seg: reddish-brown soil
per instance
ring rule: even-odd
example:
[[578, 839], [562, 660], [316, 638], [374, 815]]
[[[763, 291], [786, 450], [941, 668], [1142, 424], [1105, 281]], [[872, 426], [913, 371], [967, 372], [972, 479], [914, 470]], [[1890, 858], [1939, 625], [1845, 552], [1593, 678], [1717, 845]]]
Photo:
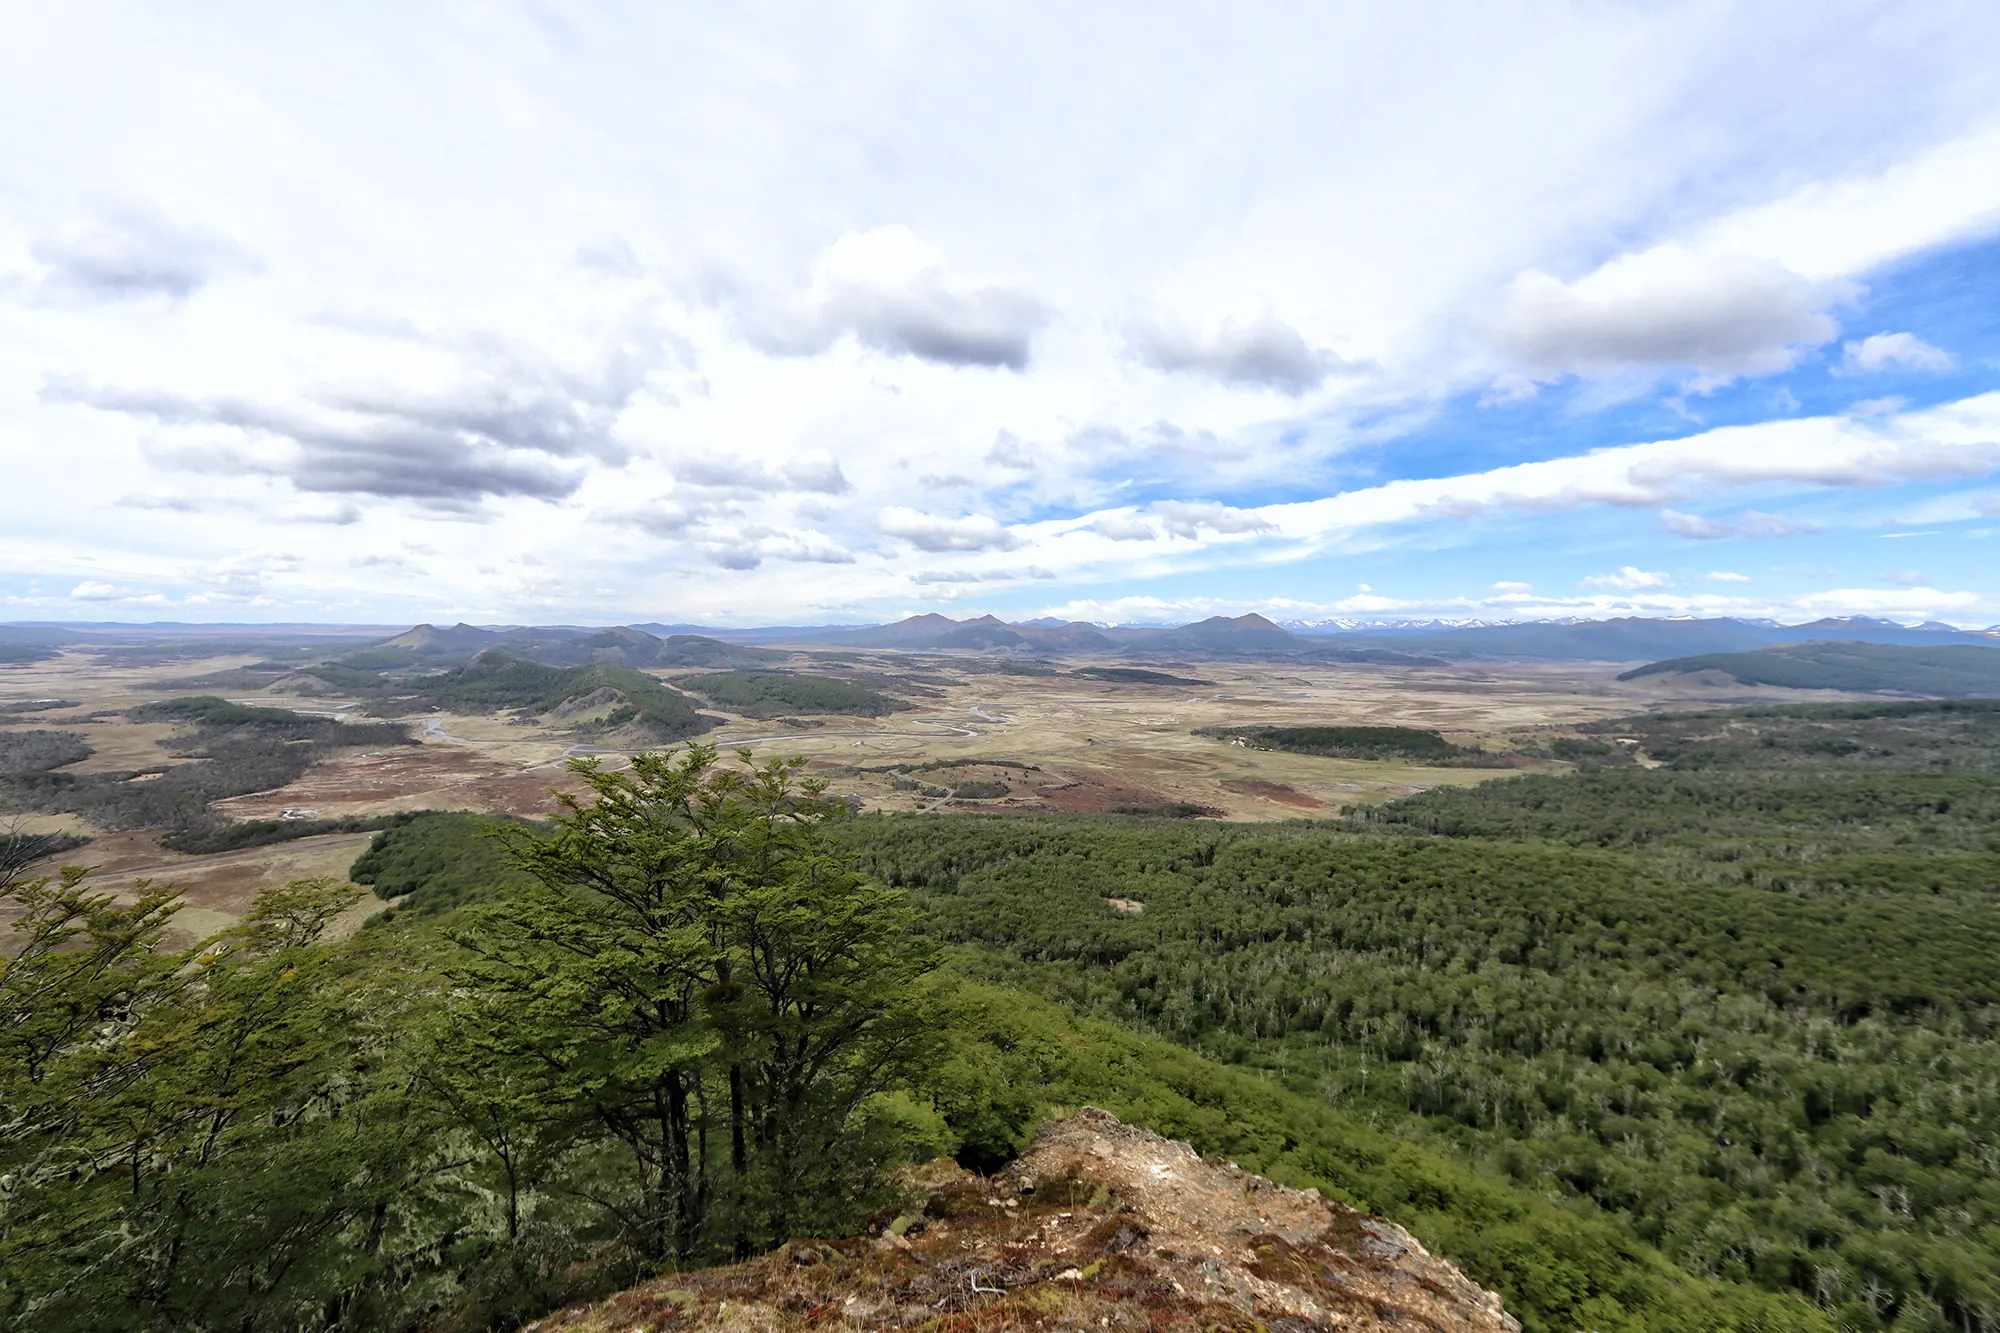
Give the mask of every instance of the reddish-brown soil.
[[1280, 804], [1305, 809], [1322, 809], [1322, 803], [1284, 784], [1261, 780], [1245, 779], [1225, 779], [1219, 784], [1223, 789], [1237, 794], [1248, 795]]

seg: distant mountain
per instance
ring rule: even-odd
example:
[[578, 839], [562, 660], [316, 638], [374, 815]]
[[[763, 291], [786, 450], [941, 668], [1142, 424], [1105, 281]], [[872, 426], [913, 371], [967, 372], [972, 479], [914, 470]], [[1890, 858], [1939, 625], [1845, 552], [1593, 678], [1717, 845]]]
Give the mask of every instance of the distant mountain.
[[989, 614], [959, 622], [938, 613], [925, 613], [887, 625], [845, 629], [817, 629], [791, 635], [789, 642], [864, 648], [963, 651], [1002, 650], [1067, 653], [1112, 651], [1114, 643], [1095, 627], [1083, 622], [1038, 622], [1010, 625]]
[[1796, 626], [1733, 618], [1693, 619], [1625, 618], [1597, 621], [1539, 622], [1400, 632], [1377, 629], [1340, 635], [1338, 642], [1370, 642], [1402, 649], [1418, 649], [1448, 657], [1477, 656], [1540, 660], [1648, 661], [1702, 654], [1747, 652], [1776, 644], [1821, 641], [1843, 641], [1908, 645], [1995, 645], [2000, 639], [1991, 631], [1962, 631], [1946, 626], [1907, 627], [1869, 617], [1831, 618]]
[[1947, 697], [2000, 696], [2000, 646], [1917, 646], [1851, 642], [1817, 642], [1759, 649], [1751, 652], [1696, 655], [1657, 662], [1621, 674], [1620, 681], [1657, 675], [1719, 672], [1745, 685]]
[[593, 630], [567, 627], [520, 628], [497, 631], [461, 624], [443, 630], [425, 623], [344, 659], [346, 664], [372, 669], [391, 669], [403, 661], [432, 665], [461, 664], [487, 649], [500, 649], [513, 657], [551, 666], [583, 666], [601, 663], [628, 667], [671, 666], [745, 667], [782, 659], [786, 654], [697, 635], [675, 634], [662, 638], [632, 626]]
[[1122, 628], [1105, 631], [1105, 637], [1124, 648], [1150, 652], [1203, 653], [1233, 655], [1293, 654], [1307, 650], [1308, 644], [1263, 616], [1253, 613], [1233, 618], [1217, 616], [1173, 629]]
[[460, 653], [471, 655], [497, 643], [501, 636], [496, 632], [462, 623], [441, 629], [426, 622], [376, 644], [375, 648], [399, 650], [422, 656], [435, 656]]

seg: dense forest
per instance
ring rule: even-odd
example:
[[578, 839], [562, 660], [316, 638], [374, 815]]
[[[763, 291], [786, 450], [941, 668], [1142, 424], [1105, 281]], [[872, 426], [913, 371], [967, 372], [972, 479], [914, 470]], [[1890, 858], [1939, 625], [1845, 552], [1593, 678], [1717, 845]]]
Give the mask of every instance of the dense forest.
[[[875, 872], [910, 889], [930, 930], [978, 949], [989, 975], [1270, 1075], [1502, 1174], [1588, 1204], [1695, 1272], [1802, 1295], [1850, 1327], [1988, 1328], [2000, 1311], [2000, 848], [1995, 705], [1925, 703], [1684, 715], [1606, 725], [1659, 767], [1609, 766], [1433, 792], [1330, 824], [1258, 828], [957, 819], [857, 821], [847, 832]], [[1110, 897], [1145, 902], [1140, 917], [1110, 911]]]
[[829, 714], [859, 716], [881, 716], [913, 706], [854, 681], [818, 675], [771, 671], [742, 670], [705, 673], [678, 678], [676, 684], [711, 701], [714, 705], [755, 718], [773, 718], [788, 714]]
[[[173, 904], [94, 901], [75, 880], [17, 883], [17, 960], [0, 978], [0, 1172], [0, 1322], [22, 1327], [384, 1328], [509, 1326], [644, 1273], [859, 1225], [895, 1161], [947, 1153], [987, 1170], [1019, 1151], [1039, 1117], [1086, 1102], [1400, 1221], [1504, 1298], [1530, 1330], [1988, 1330], [2000, 1316], [2000, 835], [1994, 834], [2000, 704], [1896, 704], [1684, 713], [1602, 724], [1575, 738], [1576, 772], [1439, 790], [1327, 822], [1256, 826], [1108, 818], [849, 817], [786, 766], [726, 775], [700, 750], [589, 778], [596, 792], [547, 827], [426, 814], [385, 829], [354, 869], [393, 907], [345, 941], [323, 935], [354, 889], [312, 882], [268, 894], [244, 925], [182, 953], [160, 947]], [[810, 1087], [786, 1050], [833, 1042]]]
[[1196, 734], [1237, 741], [1249, 748], [1326, 757], [1368, 760], [1402, 759], [1430, 766], [1506, 766], [1507, 758], [1490, 755], [1478, 748], [1456, 745], [1436, 731], [1396, 726], [1302, 726], [1246, 725], [1196, 729]]

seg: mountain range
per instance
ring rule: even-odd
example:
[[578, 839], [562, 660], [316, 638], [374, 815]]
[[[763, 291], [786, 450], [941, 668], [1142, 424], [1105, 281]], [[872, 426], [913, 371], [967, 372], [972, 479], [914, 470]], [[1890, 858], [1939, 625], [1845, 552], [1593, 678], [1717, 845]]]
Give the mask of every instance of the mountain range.
[[1557, 661], [1647, 662], [1707, 654], [1749, 652], [1781, 644], [1848, 642], [1909, 646], [2000, 645], [2000, 627], [1972, 632], [1933, 622], [1914, 626], [1863, 616], [1824, 619], [1798, 625], [1738, 618], [1609, 619], [1495, 623], [1440, 621], [1392, 624], [1333, 621], [1278, 623], [1255, 613], [1232, 618], [1218, 616], [1179, 626], [1109, 626], [1045, 618], [1009, 623], [989, 614], [962, 620], [930, 612], [874, 626], [779, 626], [742, 629], [655, 623], [619, 627], [422, 625], [386, 636], [362, 627], [0, 624], [0, 662], [44, 659], [69, 646], [91, 652], [113, 644], [187, 639], [214, 643], [213, 651], [270, 651], [281, 641], [295, 653], [348, 645], [353, 665], [382, 669], [403, 665], [448, 665], [490, 648], [553, 665], [611, 664], [636, 667], [753, 667], [783, 659], [780, 649], [891, 649], [1061, 657], [1260, 658], [1414, 665], [1469, 658]]

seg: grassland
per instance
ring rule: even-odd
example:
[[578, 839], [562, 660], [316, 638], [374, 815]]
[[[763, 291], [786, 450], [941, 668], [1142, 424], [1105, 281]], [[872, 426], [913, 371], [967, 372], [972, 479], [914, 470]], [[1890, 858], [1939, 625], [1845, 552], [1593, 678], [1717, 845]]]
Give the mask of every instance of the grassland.
[[[1315, 816], [1490, 780], [1495, 771], [1431, 765], [1410, 757], [1342, 758], [1249, 749], [1197, 730], [1236, 726], [1400, 726], [1435, 732], [1448, 744], [1522, 755], [1531, 770], [1567, 771], [1563, 747], [1605, 748], [1574, 727], [1663, 702], [1784, 696], [1663, 676], [1619, 683], [1604, 666], [1309, 666], [1187, 660], [1157, 671], [1112, 661], [1052, 661], [885, 651], [779, 653], [769, 665], [896, 703], [880, 716], [828, 713], [768, 718], [769, 708], [701, 701], [715, 728], [703, 738], [762, 757], [802, 753], [836, 793], [863, 811], [961, 811], [1013, 815], [1131, 812], [1260, 821]], [[631, 748], [662, 743], [643, 725], [606, 725], [634, 697], [694, 713], [694, 701], [672, 685], [685, 671], [523, 666], [435, 677], [406, 725], [415, 744], [322, 745], [309, 763], [266, 784], [203, 794], [223, 841], [184, 844], [228, 849], [203, 855], [162, 846], [169, 826], [46, 807], [22, 815], [24, 829], [89, 836], [89, 846], [64, 857], [98, 866], [100, 883], [123, 893], [148, 876], [187, 887], [197, 912], [187, 922], [228, 921], [260, 888], [308, 873], [343, 873], [371, 836], [362, 821], [428, 809], [545, 819], [577, 784], [563, 763], [585, 753], [616, 769]], [[318, 729], [350, 725], [381, 690], [380, 676], [336, 667], [309, 674], [263, 645], [233, 651], [59, 652], [47, 659], [0, 666], [0, 734], [56, 774], [152, 785], [203, 759], [185, 751], [189, 719], [143, 705], [216, 694], [233, 704], [294, 710]], [[580, 685], [618, 690], [568, 717], [531, 711], [574, 698]], [[253, 834], [284, 841], [246, 847]], [[343, 695], [336, 680], [366, 687]]]

